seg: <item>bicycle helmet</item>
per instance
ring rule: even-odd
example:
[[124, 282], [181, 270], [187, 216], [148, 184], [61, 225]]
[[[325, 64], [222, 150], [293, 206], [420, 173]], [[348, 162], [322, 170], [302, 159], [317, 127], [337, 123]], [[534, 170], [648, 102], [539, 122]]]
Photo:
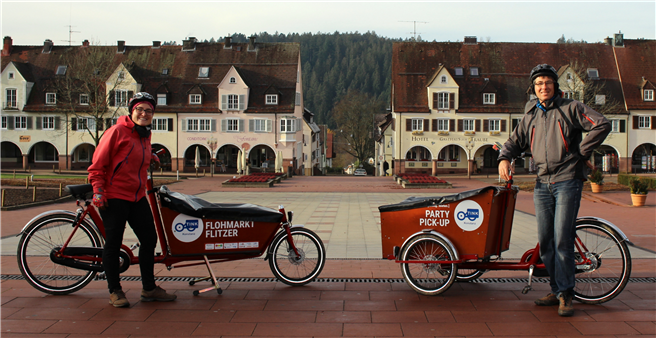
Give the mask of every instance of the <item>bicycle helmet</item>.
[[532, 69], [530, 73], [530, 77], [531, 83], [529, 90], [529, 94], [535, 94], [534, 82], [537, 77], [542, 76], [546, 76], [550, 77], [554, 80], [555, 94], [560, 95], [559, 85], [558, 80], [558, 76], [557, 72], [555, 68], [547, 64], [539, 64]]
[[139, 103], [143, 102], [147, 102], [151, 104], [153, 108], [153, 112], [155, 110], [157, 103], [153, 96], [150, 94], [146, 92], [138, 92], [130, 99], [129, 104], [129, 109], [130, 115], [132, 112], [134, 107]]

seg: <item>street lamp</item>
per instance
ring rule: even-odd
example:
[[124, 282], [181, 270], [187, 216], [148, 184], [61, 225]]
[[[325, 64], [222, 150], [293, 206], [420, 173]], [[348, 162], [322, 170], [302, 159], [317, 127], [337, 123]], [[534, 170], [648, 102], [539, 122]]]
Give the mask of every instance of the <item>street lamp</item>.
[[471, 167], [470, 163], [471, 159], [471, 150], [474, 148], [475, 144], [473, 137], [469, 137], [467, 141], [465, 146], [468, 151], [468, 158], [467, 165], [468, 179], [471, 179]]
[[211, 150], [211, 176], [212, 178], [214, 173], [215, 163], [214, 152], [217, 146], [217, 141], [214, 137], [210, 137], [208, 141], [207, 142], [208, 145]]

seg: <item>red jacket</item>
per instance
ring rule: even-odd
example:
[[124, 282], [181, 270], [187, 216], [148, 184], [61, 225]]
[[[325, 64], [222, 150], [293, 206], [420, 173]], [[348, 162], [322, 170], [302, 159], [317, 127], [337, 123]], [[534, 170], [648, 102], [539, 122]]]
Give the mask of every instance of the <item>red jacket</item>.
[[93, 186], [93, 190], [97, 194], [102, 187], [104, 196], [108, 199], [119, 199], [136, 202], [145, 196], [147, 170], [150, 164], [152, 150], [151, 149], [150, 136], [142, 139], [134, 128], [135, 124], [130, 120], [129, 116], [121, 116], [116, 124], [105, 131], [93, 156], [93, 164], [88, 168], [89, 180]]

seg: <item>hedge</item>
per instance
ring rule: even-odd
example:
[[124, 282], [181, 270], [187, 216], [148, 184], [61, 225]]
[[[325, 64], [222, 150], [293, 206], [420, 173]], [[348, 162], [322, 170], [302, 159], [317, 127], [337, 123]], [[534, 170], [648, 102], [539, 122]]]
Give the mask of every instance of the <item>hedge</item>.
[[637, 178], [648, 183], [648, 189], [651, 190], [656, 190], [656, 178], [648, 177], [642, 177], [634, 175], [624, 174], [619, 174], [617, 178], [618, 183], [624, 185], [628, 186], [630, 180]]

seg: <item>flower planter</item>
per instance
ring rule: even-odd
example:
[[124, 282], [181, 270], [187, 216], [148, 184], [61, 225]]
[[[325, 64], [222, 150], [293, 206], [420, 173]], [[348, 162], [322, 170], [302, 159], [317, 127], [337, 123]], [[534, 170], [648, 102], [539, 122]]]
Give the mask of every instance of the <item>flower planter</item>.
[[645, 205], [645, 201], [647, 196], [647, 194], [631, 194], [631, 197], [633, 205], [634, 206], [638, 207], [643, 206]]
[[596, 183], [592, 183], [592, 181], [590, 184], [592, 192], [595, 193], [601, 193], [603, 190], [603, 185], [600, 185]]

